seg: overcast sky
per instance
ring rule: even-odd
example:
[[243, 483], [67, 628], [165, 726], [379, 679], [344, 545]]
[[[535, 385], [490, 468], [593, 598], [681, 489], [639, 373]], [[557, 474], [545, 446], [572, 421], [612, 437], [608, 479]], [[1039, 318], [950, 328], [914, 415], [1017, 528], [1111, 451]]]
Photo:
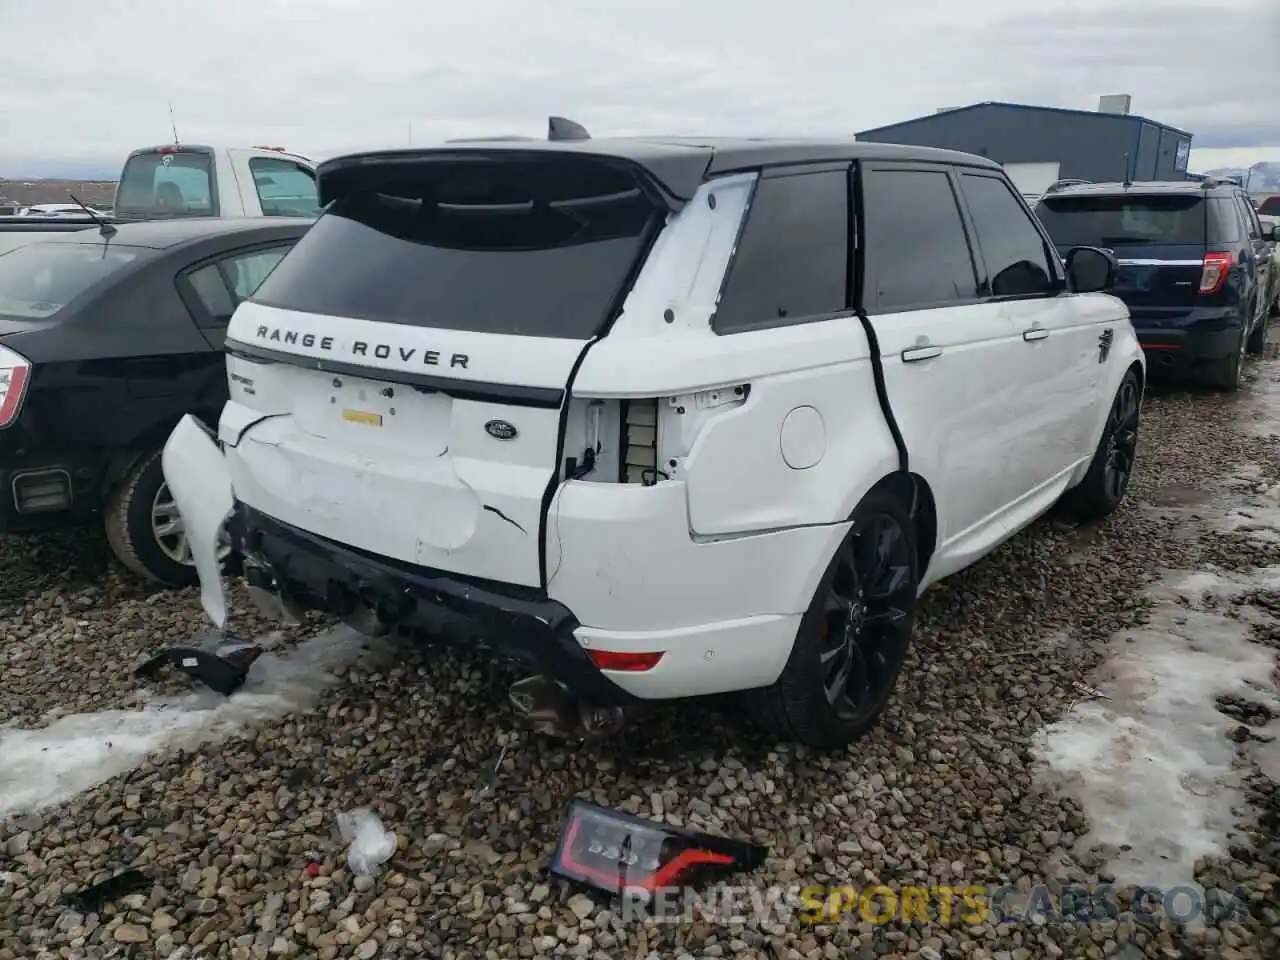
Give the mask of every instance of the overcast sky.
[[319, 158], [355, 148], [417, 144], [447, 137], [503, 133], [544, 134], [547, 114], [564, 114], [582, 122], [594, 133], [848, 133], [972, 102], [995, 99], [1094, 109], [1101, 93], [1132, 93], [1134, 112], [1193, 132], [1192, 170], [1280, 157], [1280, 0], [889, 0], [783, 0], [204, 0], [0, 0], [0, 176], [39, 175], [68, 162], [116, 172], [129, 148], [171, 140], [168, 107], [173, 102], [182, 140], [233, 145], [276, 144]]

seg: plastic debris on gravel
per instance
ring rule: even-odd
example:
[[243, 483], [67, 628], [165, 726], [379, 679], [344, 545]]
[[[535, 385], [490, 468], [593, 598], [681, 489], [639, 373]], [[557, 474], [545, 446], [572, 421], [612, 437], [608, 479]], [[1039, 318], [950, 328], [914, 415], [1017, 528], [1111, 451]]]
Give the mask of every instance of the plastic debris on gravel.
[[0, 729], [0, 818], [47, 808], [139, 766], [148, 755], [165, 749], [186, 748], [229, 738], [251, 726], [310, 708], [323, 691], [338, 681], [335, 673], [370, 649], [370, 641], [346, 627], [329, 630], [280, 653], [267, 652], [253, 665], [243, 688], [228, 699], [203, 688], [181, 696], [152, 698], [138, 710], [113, 710], [62, 716], [41, 729]]

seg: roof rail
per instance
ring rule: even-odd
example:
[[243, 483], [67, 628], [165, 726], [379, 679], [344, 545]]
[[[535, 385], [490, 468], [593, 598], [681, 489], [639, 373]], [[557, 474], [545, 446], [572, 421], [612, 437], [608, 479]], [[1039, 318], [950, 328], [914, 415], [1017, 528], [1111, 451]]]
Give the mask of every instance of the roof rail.
[[1069, 186], [1086, 185], [1094, 182], [1082, 179], [1059, 179], [1048, 186], [1043, 193], [1046, 195], [1052, 193]]

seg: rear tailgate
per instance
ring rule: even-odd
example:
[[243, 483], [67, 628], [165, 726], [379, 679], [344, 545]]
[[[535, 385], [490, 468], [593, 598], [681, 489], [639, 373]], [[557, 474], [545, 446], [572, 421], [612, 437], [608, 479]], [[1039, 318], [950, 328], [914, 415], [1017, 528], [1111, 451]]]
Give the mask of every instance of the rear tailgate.
[[627, 170], [554, 154], [551, 158], [447, 159], [343, 171], [342, 188], [327, 211], [234, 316], [226, 337], [231, 397], [220, 427], [237, 498], [278, 520], [384, 557], [461, 574], [529, 586], [542, 585], [544, 507], [560, 474], [562, 409], [580, 357], [615, 314], [665, 212]]
[[1199, 286], [1208, 239], [1209, 202], [1201, 195], [1185, 193], [1148, 194], [1129, 192], [1117, 195], [1082, 195], [1044, 198], [1036, 211], [1062, 253], [1079, 244], [1111, 249], [1120, 262], [1113, 293], [1128, 305], [1135, 321], [1175, 322], [1200, 305]]

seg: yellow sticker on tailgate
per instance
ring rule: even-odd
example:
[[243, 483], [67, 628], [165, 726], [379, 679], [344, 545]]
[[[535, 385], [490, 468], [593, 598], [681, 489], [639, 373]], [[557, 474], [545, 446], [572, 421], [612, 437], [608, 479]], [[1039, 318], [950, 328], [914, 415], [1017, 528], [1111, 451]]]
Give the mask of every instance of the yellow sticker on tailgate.
[[383, 419], [380, 414], [348, 408], [342, 410], [342, 418], [350, 422], [374, 426], [382, 426]]

